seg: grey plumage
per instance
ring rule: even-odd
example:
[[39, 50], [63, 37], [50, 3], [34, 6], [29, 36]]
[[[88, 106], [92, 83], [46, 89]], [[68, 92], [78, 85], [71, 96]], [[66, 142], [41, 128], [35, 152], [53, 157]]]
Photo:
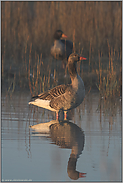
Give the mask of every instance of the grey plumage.
[[62, 32], [64, 31], [58, 30], [54, 33], [54, 42], [51, 48], [51, 55], [56, 59], [60, 59], [62, 60], [66, 58], [68, 59], [69, 55], [72, 53], [73, 49], [73, 43], [69, 40], [65, 40], [60, 38], [64, 38], [68, 37]]
[[54, 110], [58, 112], [61, 108], [63, 111], [67, 111], [71, 109], [75, 108], [81, 104], [83, 100], [85, 95], [85, 91], [84, 84], [81, 78], [77, 73], [76, 66], [76, 62], [80, 60], [87, 60], [83, 57], [81, 57], [77, 54], [73, 53], [69, 56], [68, 63], [68, 69], [71, 79], [71, 84], [64, 85], [60, 85], [46, 92], [40, 94], [31, 98], [34, 100], [28, 103], [30, 104], [37, 105], [37, 106], [49, 109], [50, 110]]

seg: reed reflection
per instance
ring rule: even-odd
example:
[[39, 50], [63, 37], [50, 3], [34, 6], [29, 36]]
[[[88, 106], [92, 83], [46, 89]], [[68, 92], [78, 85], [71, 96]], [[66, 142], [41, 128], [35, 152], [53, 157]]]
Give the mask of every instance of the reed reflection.
[[85, 140], [85, 138], [84, 131], [79, 127], [75, 124], [71, 122], [68, 120], [66, 120], [58, 122], [57, 120], [54, 120], [47, 123], [38, 124], [30, 127], [32, 128], [32, 129], [39, 132], [44, 133], [46, 129], [46, 133], [50, 132], [50, 137], [53, 143], [61, 147], [62, 148], [66, 148], [71, 149], [71, 153], [68, 162], [67, 171], [68, 175], [71, 179], [76, 180], [79, 178], [83, 178], [86, 177], [86, 173], [83, 173], [76, 170], [77, 161], [84, 148]]

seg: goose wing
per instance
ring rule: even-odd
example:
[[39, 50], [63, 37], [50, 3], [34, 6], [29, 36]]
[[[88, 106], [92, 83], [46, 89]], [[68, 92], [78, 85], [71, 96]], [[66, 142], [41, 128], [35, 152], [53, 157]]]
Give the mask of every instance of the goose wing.
[[62, 39], [60, 40], [65, 46], [66, 44], [66, 48], [68, 48], [72, 50], [73, 48], [73, 42], [69, 41], [71, 40], [66, 40]]
[[40, 99], [47, 100], [51, 100], [55, 98], [60, 96], [65, 93], [66, 89], [67, 89], [68, 85], [60, 85], [46, 92], [40, 94], [36, 96], [33, 96], [32, 99]]

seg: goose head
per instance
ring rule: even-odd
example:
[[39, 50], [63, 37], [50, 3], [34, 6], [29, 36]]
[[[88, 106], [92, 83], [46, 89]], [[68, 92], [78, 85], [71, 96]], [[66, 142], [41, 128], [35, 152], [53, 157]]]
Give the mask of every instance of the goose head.
[[67, 36], [63, 33], [64, 32], [60, 30], [56, 30], [54, 34], [54, 38], [55, 40], [59, 40], [61, 38], [67, 38]]
[[81, 60], [87, 60], [87, 59], [83, 57], [76, 53], [72, 53], [69, 57], [68, 60], [68, 64], [71, 64], [69, 63], [73, 64]]
[[68, 65], [67, 63], [69, 73], [72, 80], [77, 76], [77, 74], [76, 63], [81, 60], [85, 60], [87, 59], [83, 57], [78, 54], [74, 53], [73, 53], [69, 56], [68, 61]]

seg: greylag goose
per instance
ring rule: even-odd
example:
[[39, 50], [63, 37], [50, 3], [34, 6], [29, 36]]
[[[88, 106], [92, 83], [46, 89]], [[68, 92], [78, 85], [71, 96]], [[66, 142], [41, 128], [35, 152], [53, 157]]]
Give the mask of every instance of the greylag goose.
[[40, 94], [31, 98], [33, 100], [28, 103], [31, 104], [44, 108], [48, 109], [52, 111], [55, 111], [57, 115], [57, 120], [58, 118], [58, 114], [59, 110], [63, 110], [64, 112], [64, 119], [66, 120], [67, 115], [67, 111], [71, 109], [75, 108], [81, 104], [85, 96], [85, 92], [84, 83], [80, 76], [77, 73], [76, 66], [76, 62], [80, 60], [85, 60], [87, 59], [75, 53], [73, 53], [69, 56], [68, 61], [68, 69], [70, 76], [71, 80], [71, 84], [57, 86], [50, 90], [46, 92]]
[[64, 31], [58, 30], [54, 33], [54, 42], [51, 48], [51, 55], [56, 59], [62, 59], [62, 60], [66, 58], [68, 59], [69, 55], [72, 53], [73, 47], [73, 43], [71, 41], [62, 39], [60, 38], [67, 38], [67, 36], [62, 32]]

